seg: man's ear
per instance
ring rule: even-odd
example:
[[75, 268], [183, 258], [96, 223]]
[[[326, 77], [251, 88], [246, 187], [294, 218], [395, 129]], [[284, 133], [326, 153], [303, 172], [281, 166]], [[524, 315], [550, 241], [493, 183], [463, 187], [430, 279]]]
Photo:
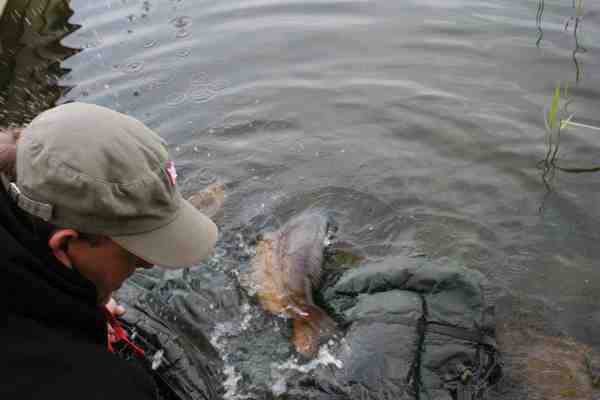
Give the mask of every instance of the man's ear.
[[49, 239], [48, 244], [54, 256], [64, 265], [68, 268], [72, 268], [72, 263], [68, 254], [68, 243], [70, 239], [74, 239], [78, 238], [79, 234], [75, 230], [71, 229], [58, 229], [51, 235]]

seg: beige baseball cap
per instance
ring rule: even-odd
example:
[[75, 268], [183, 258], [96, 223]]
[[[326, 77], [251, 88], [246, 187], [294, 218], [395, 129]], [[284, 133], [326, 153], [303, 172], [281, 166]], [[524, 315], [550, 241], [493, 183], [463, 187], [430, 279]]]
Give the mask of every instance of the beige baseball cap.
[[20, 208], [59, 227], [70, 228], [87, 233], [107, 236], [124, 248], [148, 262], [170, 268], [190, 266], [197, 263], [211, 254], [217, 238], [217, 228], [211, 220], [182, 198], [176, 183], [176, 170], [163, 139], [141, 122], [131, 117], [100, 106], [82, 103], [70, 103], [47, 110], [36, 117], [23, 131], [17, 147], [17, 181], [10, 184], [10, 193]]

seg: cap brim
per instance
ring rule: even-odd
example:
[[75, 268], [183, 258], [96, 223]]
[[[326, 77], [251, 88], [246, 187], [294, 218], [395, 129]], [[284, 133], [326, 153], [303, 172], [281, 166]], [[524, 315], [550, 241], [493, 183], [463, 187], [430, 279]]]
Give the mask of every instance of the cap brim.
[[127, 250], [146, 261], [167, 268], [180, 268], [195, 265], [212, 254], [218, 233], [216, 225], [206, 216], [199, 211], [186, 200], [182, 200], [182, 206], [178, 213], [177, 217], [166, 225], [152, 231], [140, 234], [131, 235], [111, 236], [113, 241]]

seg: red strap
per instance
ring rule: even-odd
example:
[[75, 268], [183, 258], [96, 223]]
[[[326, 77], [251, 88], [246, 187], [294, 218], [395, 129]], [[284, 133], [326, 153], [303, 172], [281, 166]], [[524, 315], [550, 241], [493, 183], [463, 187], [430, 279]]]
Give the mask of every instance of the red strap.
[[[145, 354], [144, 350], [139, 347], [129, 339], [127, 332], [125, 331], [117, 320], [113, 313], [109, 311], [105, 306], [103, 310], [108, 323], [112, 328], [115, 334], [116, 338], [115, 342], [122, 340], [129, 346], [136, 355], [140, 356], [144, 356]], [[110, 339], [108, 341], [108, 350], [111, 352], [115, 352]]]

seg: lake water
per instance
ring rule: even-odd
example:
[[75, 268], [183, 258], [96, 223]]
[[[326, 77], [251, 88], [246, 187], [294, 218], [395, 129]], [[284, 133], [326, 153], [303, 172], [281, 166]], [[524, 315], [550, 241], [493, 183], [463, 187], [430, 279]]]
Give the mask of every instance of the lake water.
[[[554, 335], [564, 334], [600, 350], [600, 174], [556, 173], [549, 194], [537, 165], [546, 153], [544, 110], [548, 111], [556, 81], [571, 81], [573, 122], [600, 127], [600, 3], [585, 2], [578, 38], [585, 51], [577, 52], [574, 64], [574, 20], [565, 31], [565, 24], [576, 12], [570, 0], [546, 1], [542, 18], [543, 38], [536, 47], [538, 1], [398, 0], [78, 0], [68, 2], [32, 1], [29, 7], [9, 0], [0, 32], [4, 54], [0, 56], [1, 124], [24, 122], [54, 103], [75, 100], [101, 104], [134, 116], [163, 135], [176, 159], [182, 189], [187, 195], [215, 181], [225, 182], [227, 198], [222, 231], [242, 225], [261, 213], [285, 221], [292, 213], [316, 206], [332, 210], [340, 223], [339, 236], [366, 257], [366, 264], [403, 253], [462, 263], [485, 274], [490, 282], [490, 295], [503, 305], [504, 315], [525, 315], [524, 321]], [[600, 131], [573, 125], [562, 131], [560, 161], [563, 165], [585, 167], [600, 165]]]

